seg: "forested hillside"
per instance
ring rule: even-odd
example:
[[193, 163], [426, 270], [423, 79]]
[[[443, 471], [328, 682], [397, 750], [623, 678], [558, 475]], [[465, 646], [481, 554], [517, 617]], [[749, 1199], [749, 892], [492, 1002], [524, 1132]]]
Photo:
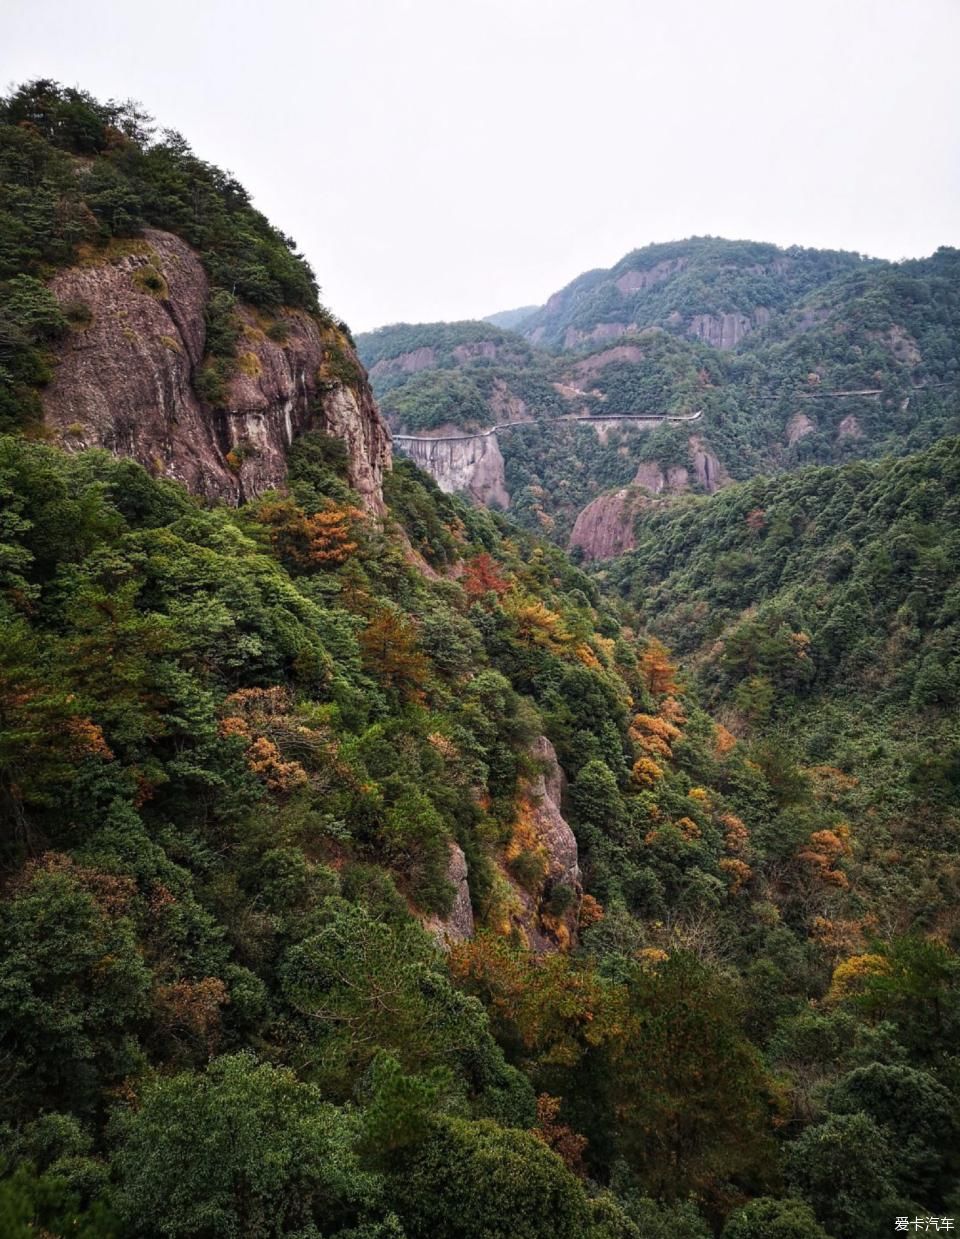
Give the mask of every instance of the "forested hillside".
[[549, 298], [545, 306], [522, 321], [519, 328], [526, 338], [553, 348], [572, 348], [652, 326], [706, 340], [723, 348], [732, 348], [748, 333], [776, 319], [807, 294], [831, 281], [835, 276], [874, 265], [857, 254], [792, 247], [786, 250], [764, 243], [697, 237], [633, 250], [608, 270], [598, 269], [583, 274]]
[[[749, 1206], [744, 1218], [791, 1218], [809, 1234], [857, 1235], [865, 1212], [939, 1207], [952, 1190], [953, 1045], [960, 1008], [950, 914], [951, 844], [897, 835], [899, 881], [888, 893], [890, 854], [859, 830], [860, 791], [845, 770], [799, 769], [787, 741], [736, 736], [704, 715], [660, 646], [624, 632], [562, 553], [520, 541], [491, 516], [444, 497], [401, 465], [387, 487], [397, 525], [383, 532], [349, 507], [335, 444], [306, 437], [291, 458], [291, 497], [212, 511], [129, 463], [4, 440], [3, 810], [6, 834], [0, 1029], [7, 1074], [4, 1148], [10, 1178], [0, 1199], [12, 1225], [95, 1235], [279, 1234], [376, 1235], [703, 1235], [749, 1195], [793, 1196]], [[554, 880], [554, 837], [538, 833], [536, 736], [548, 734], [571, 784], [566, 799], [581, 850], [582, 888]], [[454, 843], [466, 861], [469, 919], [446, 923], [464, 874], [449, 865]], [[900, 797], [906, 814], [942, 792], [935, 772]], [[893, 1158], [905, 1112], [915, 1134], [911, 1160]], [[423, 926], [449, 925], [447, 956]], [[738, 1213], [725, 1232], [749, 1234]]]
[[[0, 1233], [98, 1239], [852, 1239], [888, 1232], [894, 1218], [959, 1209], [957, 827], [957, 441], [948, 439], [916, 457], [764, 478], [647, 513], [636, 553], [590, 575], [509, 517], [449, 495], [391, 449], [347, 329], [319, 305], [312, 271], [232, 180], [140, 114], [43, 81], [14, 92], [0, 107], [0, 341], [5, 418], [0, 467]], [[496, 375], [529, 375], [563, 403], [706, 397], [726, 373], [716, 349], [663, 332], [631, 341], [633, 352], [555, 360], [490, 323], [383, 332], [374, 366], [398, 401], [414, 382], [475, 382], [484, 400], [507, 399]], [[556, 480], [558, 499], [531, 491], [530, 525], [569, 511], [561, 453], [536, 455], [531, 438], [524, 467]], [[677, 458], [691, 445], [686, 427], [631, 432]], [[636, 469], [626, 431], [577, 433]], [[206, 445], [199, 469], [175, 431], [189, 418]]]
[[637, 549], [602, 571], [602, 580], [637, 605], [647, 629], [669, 641], [696, 675], [705, 701], [734, 734], [767, 737], [819, 778], [835, 780], [834, 792], [852, 815], [860, 862], [872, 867], [869, 913], [900, 925], [923, 923], [948, 938], [956, 932], [960, 798], [960, 735], [956, 723], [960, 676], [960, 439], [947, 439], [922, 454], [870, 464], [810, 469], [731, 487], [707, 502], [689, 500], [639, 517]]
[[579, 512], [605, 491], [634, 482], [649, 486], [649, 467], [686, 469], [695, 490], [695, 454], [705, 451], [717, 459], [716, 472], [736, 480], [811, 463], [827, 464], [915, 451], [959, 430], [960, 261], [956, 250], [941, 249], [929, 259], [892, 264], [839, 253], [697, 238], [631, 252], [611, 270], [584, 274], [520, 324], [521, 337], [478, 323], [388, 327], [358, 340], [389, 423], [400, 433], [452, 433], [455, 427], [472, 431], [522, 417], [546, 421], [567, 415], [703, 414], [693, 443], [681, 427], [664, 426], [653, 432], [624, 424], [610, 433], [572, 435], [559, 427], [536, 426], [500, 435], [505, 486], [518, 520], [565, 544]]

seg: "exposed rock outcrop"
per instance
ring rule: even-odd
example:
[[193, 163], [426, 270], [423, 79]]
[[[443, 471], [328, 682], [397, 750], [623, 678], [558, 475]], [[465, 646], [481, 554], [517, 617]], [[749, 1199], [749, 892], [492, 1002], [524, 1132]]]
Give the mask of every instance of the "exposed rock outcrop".
[[437, 938], [440, 945], [445, 947], [472, 938], [474, 931], [474, 921], [468, 879], [468, 868], [465, 856], [458, 844], [451, 842], [449, 863], [446, 875], [455, 892], [450, 911], [445, 918], [435, 917], [426, 918], [424, 924]]
[[701, 490], [712, 494], [730, 481], [729, 476], [719, 460], [698, 435], [691, 435], [688, 440], [690, 467], [678, 465], [664, 466], [656, 462], [641, 462], [631, 486], [600, 495], [583, 508], [576, 518], [569, 540], [569, 549], [579, 548], [585, 560], [593, 560], [614, 557], [635, 547], [635, 524], [638, 512], [655, 501], [650, 497], [682, 492], [689, 489], [694, 481]]
[[399, 373], [410, 374], [436, 366], [437, 362], [437, 353], [435, 347], [426, 346], [392, 357], [381, 359], [372, 366], [369, 372], [371, 379]]
[[562, 812], [565, 777], [558, 763], [554, 746], [542, 735], [531, 745], [531, 754], [541, 766], [541, 771], [522, 788], [512, 849], [538, 854], [543, 866], [543, 875], [533, 889], [520, 883], [507, 872], [507, 879], [513, 890], [512, 926], [533, 952], [544, 953], [574, 946], [583, 892], [576, 839]]
[[579, 548], [586, 560], [611, 558], [635, 547], [634, 521], [637, 513], [646, 501], [644, 495], [634, 487], [626, 487], [616, 491], [603, 494], [592, 501], [578, 514], [569, 539], [569, 549]]
[[476, 358], [495, 359], [499, 351], [497, 343], [492, 340], [465, 343], [455, 346], [452, 351], [452, 355], [455, 361], [462, 364]]
[[[625, 334], [639, 331], [638, 323], [609, 322], [604, 322], [598, 324], [590, 330], [584, 330], [571, 326], [566, 329], [563, 339], [563, 348], [568, 349], [573, 349], [586, 342], [602, 342], [606, 340], [615, 339]], [[531, 335], [531, 341], [535, 338]]]
[[644, 348], [638, 344], [624, 344], [615, 346], [592, 355], [577, 363], [574, 369], [578, 381], [582, 381], [593, 377], [607, 366], [616, 362], [625, 362], [636, 363], [642, 361], [645, 356]]
[[627, 271], [615, 281], [615, 286], [624, 295], [648, 289], [665, 280], [687, 266], [687, 259], [683, 258], [662, 261], [647, 269]]
[[504, 462], [496, 434], [450, 439], [425, 437], [403, 441], [403, 451], [435, 479], [445, 493], [467, 493], [485, 505], [495, 505], [505, 509], [509, 506], [510, 497], [505, 485]]
[[854, 414], [849, 414], [842, 419], [837, 428], [837, 440], [852, 439], [858, 439], [863, 437], [863, 432], [858, 420]]
[[[382, 479], [391, 462], [390, 435], [379, 414], [364, 373], [344, 335], [301, 311], [283, 310], [283, 343], [269, 338], [250, 309], [241, 309], [243, 328], [235, 371], [222, 406], [214, 409], [199, 398], [193, 384], [204, 353], [207, 279], [199, 258], [185, 242], [170, 233], [150, 229], [121, 256], [58, 272], [50, 287], [61, 303], [82, 302], [90, 314], [89, 325], [71, 333], [60, 350], [56, 373], [43, 398], [46, 424], [70, 451], [97, 446], [135, 459], [153, 472], [178, 480], [197, 494], [238, 503], [284, 482], [287, 452], [294, 437], [308, 429], [323, 429], [347, 443], [349, 479], [368, 510], [383, 512]], [[348, 383], [338, 376], [345, 368], [357, 376]]]
[[792, 415], [787, 424], [786, 433], [788, 446], [793, 446], [801, 439], [816, 431], [816, 425], [805, 413], [798, 411]]
[[633, 482], [634, 486], [640, 486], [656, 495], [666, 492], [680, 492], [689, 488], [689, 472], [684, 466], [670, 466], [665, 469], [655, 462], [644, 462], [639, 465]]
[[720, 314], [703, 314], [694, 316], [687, 329], [687, 334], [721, 350], [733, 349], [749, 332], [765, 325], [770, 320], [771, 312], [767, 307], [756, 307], [749, 316], [740, 312], [732, 312]]
[[922, 363], [923, 358], [915, 339], [905, 328], [898, 324], [894, 324], [884, 332], [868, 332], [868, 337], [881, 343], [888, 349], [898, 363], [913, 369]]
[[526, 402], [512, 391], [504, 380], [498, 378], [493, 382], [489, 403], [491, 414], [496, 424], [525, 420], [531, 416]]
[[[747, 334], [766, 325], [772, 317], [771, 309], [761, 306], [754, 309], [749, 315], [738, 311], [713, 314], [693, 315], [685, 329], [687, 335], [724, 351], [735, 348]], [[562, 344], [565, 349], [575, 349], [589, 343], [600, 343], [629, 334], [642, 334], [660, 329], [656, 326], [642, 325], [635, 321], [608, 321], [599, 323], [589, 329], [570, 326], [564, 332]], [[684, 316], [676, 310], [666, 317], [666, 324], [672, 328], [680, 328], [684, 322]], [[535, 344], [543, 335], [543, 328], [537, 328], [528, 336]], [[627, 274], [639, 278], [650, 273], [634, 272]], [[624, 276], [615, 283], [618, 289], [628, 276]]]
[[716, 455], [707, 448], [699, 435], [691, 435], [688, 439], [691, 463], [699, 486], [708, 493], [712, 494], [730, 481], [729, 476]]
[[493, 360], [500, 358], [522, 362], [526, 354], [513, 344], [499, 339], [481, 339], [468, 341], [451, 347], [427, 345], [391, 356], [382, 357], [371, 365], [369, 373], [373, 380], [391, 376], [413, 374], [420, 371], [445, 366], [451, 361], [461, 366], [477, 359]]

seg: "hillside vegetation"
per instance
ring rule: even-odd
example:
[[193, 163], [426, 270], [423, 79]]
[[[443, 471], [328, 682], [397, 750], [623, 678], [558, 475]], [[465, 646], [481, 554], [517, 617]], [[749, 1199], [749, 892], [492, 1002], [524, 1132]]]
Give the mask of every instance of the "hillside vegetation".
[[840, 799], [859, 820], [861, 858], [885, 866], [873, 873], [869, 914], [889, 917], [891, 924], [936, 926], [948, 936], [955, 933], [960, 815], [960, 732], [956, 726], [960, 668], [960, 439], [947, 439], [921, 454], [877, 463], [802, 470], [786, 477], [754, 479], [704, 501], [688, 501], [639, 517], [637, 549], [601, 573], [604, 583], [637, 604], [650, 631], [666, 638], [694, 671], [706, 701], [735, 733], [768, 737], [811, 771], [833, 767]]
[[[84, 330], [45, 282], [62, 266], [122, 253], [151, 222], [194, 246], [210, 278], [203, 414], [220, 415], [215, 388], [245, 363], [235, 347], [242, 321], [282, 348], [287, 316], [326, 320], [310, 270], [233, 182], [170, 135], [155, 138], [139, 112], [41, 81], [0, 104], [0, 306], [5, 420], [0, 455], [0, 1233], [13, 1239], [658, 1239], [852, 1239], [889, 1230], [892, 1218], [957, 1210], [960, 995], [957, 836], [957, 441], [948, 439], [911, 458], [789, 474], [654, 511], [633, 555], [592, 576], [509, 518], [447, 495], [407, 460], [394, 461], [360, 366], [309, 376], [349, 409], [340, 438], [308, 421], [282, 461], [281, 485], [240, 505], [207, 499], [108, 451], [66, 451], [44, 440], [40, 394], [57, 364], [58, 332]], [[515, 371], [562, 401], [704, 398], [721, 389], [727, 363], [710, 345], [666, 332], [631, 337], [636, 353], [557, 359], [486, 323], [389, 330], [373, 366], [433, 350], [392, 392], [399, 401], [422, 381], [475, 383], [482, 406], [511, 397], [496, 380]], [[562, 491], [573, 455], [537, 453], [535, 436], [515, 455], [517, 479], [549, 477], [556, 500], [529, 481], [531, 525], [581, 502]], [[593, 476], [632, 456], [630, 442], [564, 427], [598, 446]], [[643, 440], [663, 453], [685, 451], [687, 438], [666, 425]], [[382, 472], [354, 468], [378, 434], [385, 445]], [[135, 295], [169, 301], [170, 288], [144, 286]]]
[[[385, 536], [349, 506], [333, 445], [306, 437], [291, 462], [293, 498], [209, 510], [129, 463], [4, 440], [5, 552], [0, 782], [5, 826], [1, 1034], [7, 1068], [5, 1153], [15, 1174], [1, 1199], [10, 1216], [58, 1230], [77, 1214], [91, 1234], [293, 1233], [311, 1220], [321, 1234], [438, 1234], [495, 1234], [515, 1164], [525, 1168], [510, 1205], [510, 1234], [631, 1235], [650, 1210], [643, 1193], [678, 1201], [692, 1191], [719, 1209], [724, 1180], [776, 1184], [771, 1075], [749, 1040], [751, 992], [738, 975], [758, 950], [746, 892], [757, 864], [750, 826], [776, 810], [777, 794], [684, 695], [662, 650], [626, 639], [598, 605], [592, 585], [556, 552], [515, 540], [489, 516], [442, 497], [402, 465], [389, 486], [398, 526]], [[545, 851], [528, 824], [529, 746], [546, 729], [568, 774], [588, 897], [578, 909], [584, 949], [569, 953], [574, 890], [544, 883]], [[466, 853], [477, 932], [446, 959], [420, 924], [450, 911], [449, 845]], [[529, 956], [519, 892], [527, 892], [557, 954]], [[459, 583], [408, 564], [401, 529], [437, 572], [459, 564]], [[269, 1178], [259, 1169], [265, 1139], [278, 1160]], [[242, 1112], [250, 1144], [227, 1136]]]
[[695, 333], [709, 326], [702, 319], [735, 312], [750, 320], [761, 310], [761, 322], [783, 313], [804, 296], [842, 274], [874, 265], [857, 254], [793, 247], [785, 250], [771, 244], [706, 237], [647, 246], [625, 255], [612, 269], [587, 271], [551, 297], [543, 308], [523, 320], [520, 329], [526, 337], [553, 348], [571, 348], [593, 338], [608, 338], [629, 323], [634, 329], [654, 326], [684, 334]]
[[[509, 419], [505, 411], [545, 420], [566, 414], [703, 413], [697, 436], [733, 479], [815, 463], [830, 464], [920, 450], [946, 435], [959, 433], [958, 392], [960, 373], [960, 259], [956, 250], [940, 249], [932, 258], [895, 264], [838, 253], [696, 238], [632, 252], [612, 269], [587, 273], [550, 298], [546, 306], [521, 323], [522, 338], [484, 324], [443, 324], [384, 329], [358, 340], [361, 356], [375, 366], [372, 380], [394, 429], [415, 433], [452, 425], [475, 431]], [[613, 438], [596, 449], [581, 437], [575, 449], [557, 428], [514, 431], [501, 439], [507, 482], [518, 520], [565, 543], [578, 511], [604, 490], [629, 484], [641, 463], [688, 466], [691, 445], [679, 429], [666, 427], [656, 433]], [[450, 344], [459, 338], [490, 341], [486, 356], [455, 354]]]
[[[202, 395], [215, 404], [233, 370], [242, 326], [236, 311], [241, 300], [269, 314], [286, 305], [330, 318], [320, 305], [316, 280], [291, 239], [272, 226], [252, 205], [248, 193], [228, 174], [196, 156], [182, 136], [166, 129], [158, 136], [152, 120], [135, 103], [100, 103], [84, 92], [40, 80], [17, 90], [0, 102], [0, 431], [28, 426], [40, 417], [39, 390], [52, 378], [52, 346], [71, 329], [83, 330], [90, 311], [82, 304], [60, 306], [43, 284], [58, 267], [124, 253], [146, 224], [173, 232], [199, 250], [209, 277], [207, 352]], [[145, 290], [163, 296], [163, 275], [146, 267]]]

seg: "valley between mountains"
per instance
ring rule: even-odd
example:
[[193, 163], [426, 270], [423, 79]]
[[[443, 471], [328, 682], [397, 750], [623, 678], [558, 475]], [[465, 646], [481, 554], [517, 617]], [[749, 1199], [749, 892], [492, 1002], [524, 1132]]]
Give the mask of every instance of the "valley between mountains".
[[960, 252], [894, 264], [853, 254], [702, 237], [646, 247], [575, 279], [545, 302], [478, 321], [389, 326], [357, 337], [323, 302], [312, 268], [235, 180], [137, 109], [42, 80], [14, 88], [0, 104], [0, 1228], [5, 1236], [173, 1239], [851, 1239], [890, 1232], [895, 1217], [957, 1214], [960, 1193]]

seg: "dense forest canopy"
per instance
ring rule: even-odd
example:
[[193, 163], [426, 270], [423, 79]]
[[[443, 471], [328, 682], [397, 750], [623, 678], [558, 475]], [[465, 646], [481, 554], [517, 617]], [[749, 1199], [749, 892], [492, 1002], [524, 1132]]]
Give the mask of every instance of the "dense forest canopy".
[[[422, 369], [385, 371], [406, 427], [482, 420], [509, 396], [548, 419], [578, 400], [702, 405], [712, 444], [739, 444], [741, 484], [645, 508], [631, 554], [588, 571], [512, 518], [449, 495], [402, 457], [383, 482], [384, 515], [364, 510], [348, 476], [354, 443], [311, 428], [290, 448], [286, 484], [239, 506], [205, 501], [126, 458], [45, 443], [40, 398], [80, 309], [59, 303], [47, 281], [66, 264], [109, 263], [149, 225], [175, 232], [198, 251], [211, 281], [206, 323], [207, 406], [235, 365], [239, 308], [326, 317], [310, 269], [236, 184], [129, 106], [38, 81], [0, 103], [0, 776], [0, 1232], [99, 1239], [856, 1239], [893, 1230], [893, 1220], [959, 1210], [960, 746], [956, 715], [960, 644], [960, 440], [944, 438], [954, 364], [955, 253], [900, 267], [790, 251], [793, 302], [730, 354], [671, 330], [627, 333], [630, 351], [604, 360], [602, 344], [565, 359], [488, 323], [388, 328], [365, 342], [371, 367], [424, 349]], [[647, 461], [685, 460], [687, 431], [615, 432], [518, 427], [508, 472], [521, 522], [540, 529]], [[783, 381], [813, 395], [811, 348], [822, 386], [856, 381], [884, 387], [848, 453], [899, 457], [752, 476], [761, 465], [842, 459], [835, 437], [775, 458], [770, 438], [791, 404], [770, 411], [757, 395]], [[731, 264], [751, 289], [781, 252], [704, 241], [690, 275]], [[368, 392], [357, 364], [340, 376], [360, 417]], [[888, 334], [892, 314], [922, 355]], [[793, 331], [808, 304], [827, 316]], [[648, 257], [672, 263], [689, 243]], [[592, 296], [608, 273], [584, 277]]]
[[[897, 873], [875, 874], [870, 913], [884, 912], [894, 923], [951, 924], [959, 893], [955, 849], [960, 801], [960, 733], [957, 728], [960, 645], [957, 604], [960, 581], [960, 439], [948, 439], [921, 454], [873, 464], [803, 470], [773, 479], [760, 477], [705, 500], [681, 502], [639, 518], [638, 548], [601, 571], [605, 586], [628, 597], [641, 609], [644, 627], [668, 640], [696, 672], [702, 698], [733, 731], [760, 733], [786, 745], [803, 767], [835, 766], [847, 785], [845, 799], [863, 821], [862, 854], [903, 845]], [[918, 881], [914, 865], [925, 870], [932, 887]]]

